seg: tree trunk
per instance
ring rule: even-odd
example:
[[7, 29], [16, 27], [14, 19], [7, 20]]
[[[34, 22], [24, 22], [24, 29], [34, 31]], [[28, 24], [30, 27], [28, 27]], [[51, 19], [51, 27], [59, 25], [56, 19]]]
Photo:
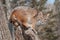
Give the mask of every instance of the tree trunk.
[[37, 34], [36, 34], [30, 29], [29, 29], [25, 31], [25, 34], [31, 37], [30, 38], [29, 40], [40, 40]]
[[15, 36], [14, 34], [15, 37], [15, 40], [24, 40], [21, 27], [19, 25], [14, 32]]
[[7, 14], [6, 18], [9, 19], [11, 11], [11, 7], [10, 0], [5, 0], [6, 4], [7, 11], [6, 16]]
[[1, 0], [0, 1], [0, 40], [12, 40], [10, 32], [7, 24], [7, 20], [6, 19], [4, 10], [2, 4]]

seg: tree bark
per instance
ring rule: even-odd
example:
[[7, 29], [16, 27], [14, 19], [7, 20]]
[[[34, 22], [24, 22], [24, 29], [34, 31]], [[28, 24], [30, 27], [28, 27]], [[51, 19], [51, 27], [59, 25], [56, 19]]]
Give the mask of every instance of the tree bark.
[[6, 19], [4, 10], [2, 4], [1, 0], [0, 1], [0, 40], [12, 40], [10, 32], [7, 24], [7, 20]]
[[36, 34], [30, 29], [29, 29], [25, 31], [25, 34], [30, 36], [30, 39], [28, 40], [40, 40], [37, 34]]
[[15, 40], [24, 40], [22, 32], [22, 30], [19, 25], [14, 32], [15, 36]]
[[6, 16], [7, 14], [6, 18], [9, 19], [11, 12], [11, 7], [10, 0], [5, 0], [6, 4], [7, 11]]
[[25, 30], [20, 28], [20, 26], [18, 26], [14, 32], [15, 36], [15, 40], [41, 40], [37, 37], [39, 36], [33, 32], [32, 29]]

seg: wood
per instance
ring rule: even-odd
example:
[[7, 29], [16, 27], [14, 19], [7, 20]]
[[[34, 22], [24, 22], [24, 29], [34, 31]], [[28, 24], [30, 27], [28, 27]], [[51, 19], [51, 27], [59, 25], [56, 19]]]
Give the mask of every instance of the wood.
[[12, 40], [10, 32], [8, 26], [7, 21], [5, 16], [5, 12], [2, 5], [2, 1], [0, 0], [0, 40]]

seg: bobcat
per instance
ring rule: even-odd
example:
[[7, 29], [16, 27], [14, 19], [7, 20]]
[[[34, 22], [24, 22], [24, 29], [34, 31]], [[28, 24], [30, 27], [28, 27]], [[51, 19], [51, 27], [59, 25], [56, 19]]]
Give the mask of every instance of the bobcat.
[[[17, 7], [12, 10], [11, 14], [12, 13], [10, 17], [10, 22], [14, 24], [16, 29], [16, 27], [20, 26], [20, 23], [21, 25], [24, 25], [24, 28], [30, 28], [30, 29], [34, 30], [35, 32], [37, 31], [35, 31], [35, 27], [37, 25], [37, 26], [40, 26], [40, 24], [44, 24], [47, 21], [49, 14], [46, 15], [43, 15], [43, 13], [42, 12], [37, 13], [37, 10], [33, 8], [30, 7], [26, 7], [26, 6], [19, 6], [19, 7]], [[38, 14], [38, 15], [37, 14]], [[37, 16], [36, 15], [37, 15]], [[36, 16], [36, 17], [35, 17]]]

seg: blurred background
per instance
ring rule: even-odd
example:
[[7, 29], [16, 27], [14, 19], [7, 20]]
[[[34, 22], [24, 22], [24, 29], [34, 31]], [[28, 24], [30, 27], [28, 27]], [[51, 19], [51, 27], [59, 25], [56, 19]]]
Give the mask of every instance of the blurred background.
[[[36, 30], [39, 33], [37, 34], [40, 39], [40, 40], [60, 40], [60, 0], [0, 0], [0, 40], [4, 39], [3, 40], [11, 40], [13, 38], [13, 40], [15, 39], [12, 37], [13, 31], [12, 30], [13, 30], [13, 27], [12, 27], [13, 25], [9, 23], [9, 18], [11, 14], [11, 12], [15, 7], [17, 7], [17, 6], [27, 6], [32, 8], [35, 8], [38, 12], [42, 12], [42, 14], [41, 15], [37, 16], [38, 18], [37, 19], [43, 20], [43, 23], [40, 21], [40, 22], [37, 22], [37, 24], [39, 24], [39, 25], [37, 25]], [[41, 16], [43, 17], [43, 19], [39, 18]], [[49, 14], [49, 16], [46, 16], [47, 14]], [[4, 36], [2, 37], [2, 35]], [[43, 14], [43, 16], [42, 15]], [[7, 38], [7, 37], [9, 37]], [[21, 40], [23, 40], [21, 39]], [[43, 17], [44, 16], [44, 17]], [[44, 20], [43, 19], [44, 19]], [[38, 21], [38, 20], [37, 20]], [[46, 20], [46, 21], [45, 21]], [[39, 23], [40, 23], [40, 24]]]

